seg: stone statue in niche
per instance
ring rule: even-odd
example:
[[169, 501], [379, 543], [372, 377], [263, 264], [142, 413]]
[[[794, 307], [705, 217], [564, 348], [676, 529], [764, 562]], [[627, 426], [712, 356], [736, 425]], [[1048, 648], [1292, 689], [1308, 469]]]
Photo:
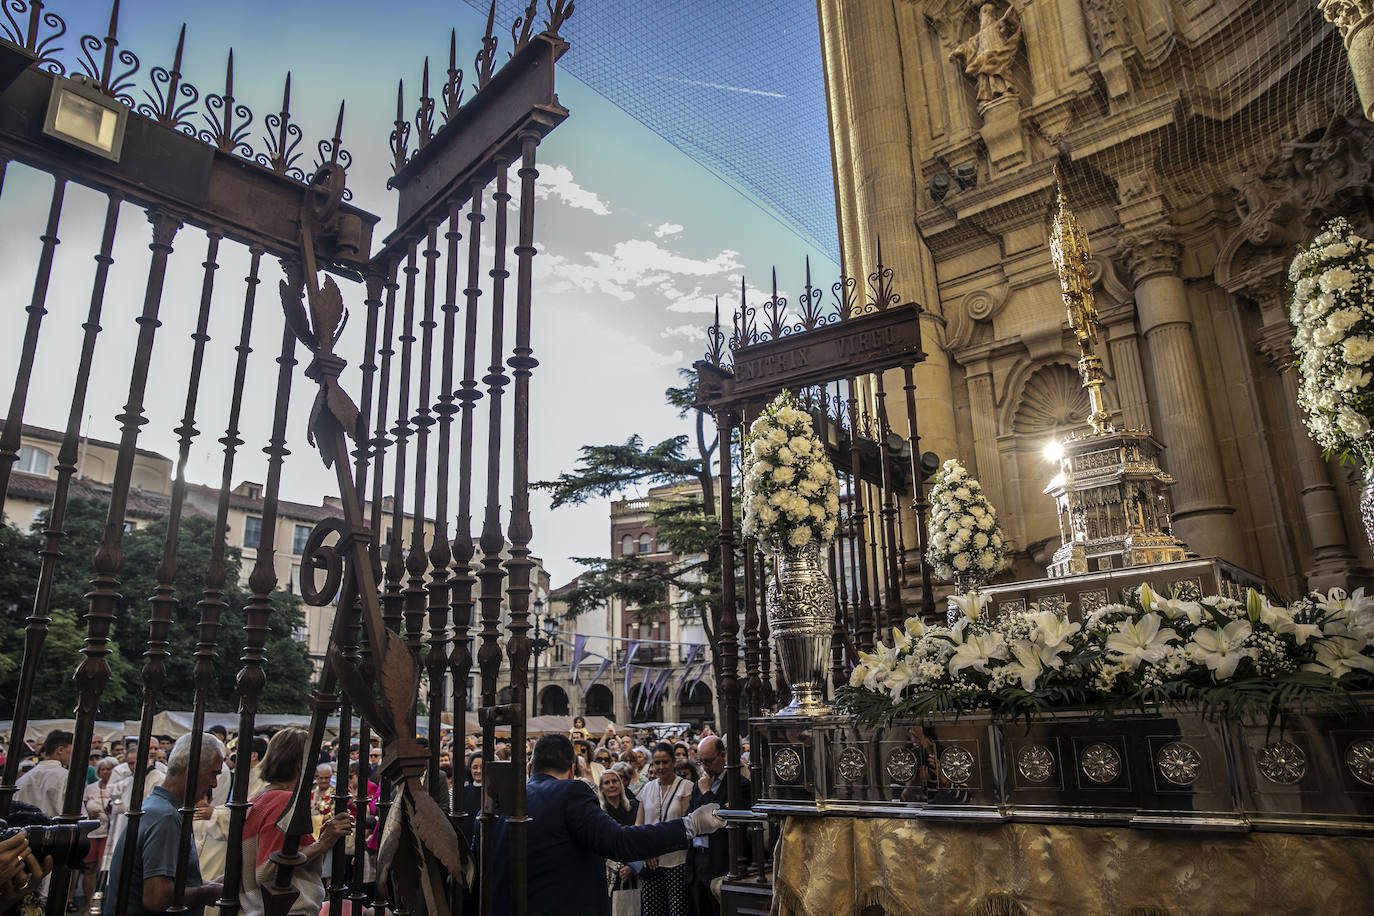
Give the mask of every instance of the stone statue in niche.
[[977, 90], [976, 98], [980, 109], [1000, 98], [1018, 95], [1010, 74], [1021, 43], [1022, 29], [1018, 14], [1011, 5], [999, 18], [995, 5], [986, 2], [980, 8], [978, 29], [950, 53], [949, 59], [963, 68], [966, 74], [976, 80]]

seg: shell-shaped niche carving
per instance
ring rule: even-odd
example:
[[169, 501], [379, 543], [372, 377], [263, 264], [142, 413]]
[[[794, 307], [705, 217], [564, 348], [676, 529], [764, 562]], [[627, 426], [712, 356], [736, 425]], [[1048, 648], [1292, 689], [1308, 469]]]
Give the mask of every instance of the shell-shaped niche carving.
[[1076, 370], [1061, 364], [1052, 364], [1040, 368], [1026, 380], [1012, 423], [1013, 432], [1023, 435], [1036, 435], [1059, 432], [1067, 428], [1084, 425], [1090, 411], [1088, 398]]

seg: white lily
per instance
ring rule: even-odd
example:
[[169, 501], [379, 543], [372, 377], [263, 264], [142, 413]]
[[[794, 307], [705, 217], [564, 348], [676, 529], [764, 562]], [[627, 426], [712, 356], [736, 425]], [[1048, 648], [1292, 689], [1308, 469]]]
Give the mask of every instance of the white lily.
[[1156, 602], [1159, 598], [1147, 583], [1143, 583], [1139, 586], [1137, 594], [1139, 601], [1143, 609], [1147, 612], [1153, 611]]
[[1248, 620], [1234, 620], [1220, 630], [1212, 628], [1202, 628], [1193, 633], [1193, 640], [1187, 647], [1195, 659], [1202, 662], [1221, 680], [1233, 676], [1240, 662], [1252, 654], [1243, 647], [1246, 639], [1252, 634], [1252, 626]]
[[1332, 636], [1316, 641], [1316, 662], [1303, 665], [1304, 670], [1327, 674], [1337, 680], [1354, 669], [1358, 669], [1374, 672], [1374, 659], [1362, 654], [1355, 640], [1344, 636]]
[[1193, 626], [1200, 625], [1203, 615], [1203, 608], [1201, 603], [1173, 598], [1158, 598], [1155, 603], [1155, 609], [1171, 620], [1186, 618]]
[[989, 602], [989, 598], [977, 590], [972, 590], [962, 595], [953, 595], [950, 599], [964, 617], [970, 620], [976, 620], [981, 617]]
[[986, 673], [988, 664], [993, 659], [1003, 660], [1007, 658], [1007, 647], [1003, 636], [999, 633], [987, 633], [968, 636], [955, 650], [949, 661], [948, 668], [951, 676], [957, 676], [960, 671], [970, 667], [982, 673]]
[[920, 660], [914, 657], [909, 657], [899, 662], [888, 674], [883, 687], [889, 694], [894, 702], [899, 699], [902, 691], [916, 679], [917, 670], [916, 666]]
[[1049, 665], [1049, 659], [1045, 657], [1044, 652], [1048, 652], [1055, 657], [1062, 652], [1071, 650], [1070, 639], [1081, 630], [1081, 625], [1051, 611], [1042, 611], [1032, 617], [1035, 627], [1034, 638], [1043, 660]]
[[1021, 681], [1022, 688], [1028, 692], [1034, 691], [1037, 679], [1045, 668], [1038, 648], [1028, 641], [1024, 640], [1019, 640], [1011, 645], [1011, 651], [1016, 661], [1007, 664], [1005, 668]]
[[[881, 690], [896, 661], [896, 653], [894, 649], [879, 643], [872, 653], [859, 650], [859, 662], [851, 679], [851, 686], [860, 686], [872, 690]], [[857, 673], [862, 670], [865, 673], [861, 676]]]
[[1177, 633], [1171, 628], [1160, 629], [1161, 617], [1154, 613], [1146, 613], [1136, 620], [1125, 620], [1117, 624], [1117, 632], [1107, 636], [1106, 648], [1117, 655], [1129, 670], [1135, 670], [1143, 660], [1152, 664], [1161, 660], [1167, 651], [1169, 642], [1177, 638]]
[[905, 622], [904, 627], [907, 635], [914, 639], [924, 635], [926, 627], [920, 617], [908, 617]]
[[904, 628], [893, 627], [892, 632], [895, 650], [899, 655], [908, 651], [914, 642]]
[[1322, 628], [1316, 624], [1303, 624], [1296, 622], [1290, 609], [1286, 607], [1273, 605], [1266, 601], [1260, 608], [1260, 622], [1271, 628], [1277, 635], [1292, 634], [1299, 645], [1304, 645], [1308, 640], [1322, 635]]

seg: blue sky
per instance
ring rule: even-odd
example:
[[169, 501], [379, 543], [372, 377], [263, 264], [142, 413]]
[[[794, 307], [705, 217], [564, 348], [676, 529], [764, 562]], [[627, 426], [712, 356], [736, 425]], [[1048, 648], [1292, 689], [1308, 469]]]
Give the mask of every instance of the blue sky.
[[[757, 291], [775, 263], [786, 292], [801, 284], [803, 259], [810, 254], [817, 283], [827, 284], [838, 268], [822, 254], [656, 135], [566, 73], [560, 73], [559, 94], [573, 116], [540, 146], [542, 198], [538, 205], [534, 347], [541, 364], [533, 379], [531, 476], [548, 478], [572, 466], [582, 444], [621, 441], [635, 433], [650, 441], [691, 430], [662, 400], [662, 391], [701, 353], [714, 295], [733, 307], [742, 273]], [[463, 3], [261, 2], [216, 3], [126, 2], [120, 25], [121, 45], [141, 55], [142, 69], [169, 64], [179, 25], [188, 21], [186, 77], [204, 92], [220, 91], [226, 50], [235, 48], [235, 95], [261, 116], [278, 108], [285, 70], [293, 73], [293, 112], [304, 128], [306, 159], [314, 157], [314, 141], [329, 134], [340, 97], [348, 100], [345, 143], [355, 157], [349, 180], [357, 204], [382, 216], [381, 235], [390, 229], [395, 205], [384, 185], [390, 171], [387, 145], [398, 77], [406, 78], [408, 103], [414, 105], [423, 57], [431, 54], [433, 72], [446, 65], [449, 27], [459, 29], [460, 63], [470, 62], [484, 19]], [[103, 203], [95, 194], [70, 193], [27, 420], [60, 429], [69, 403], [73, 329], [84, 318]], [[198, 232], [182, 231], [173, 257], [160, 348], [141, 445], [173, 455], [184, 390], [184, 365], [205, 242]], [[127, 355], [133, 339], [132, 311], [141, 299], [148, 236], [141, 215], [125, 208], [96, 376], [118, 381], [92, 386], [90, 434], [114, 439], [127, 381]], [[0, 280], [10, 309], [0, 341], [0, 365], [14, 364], [51, 180], [14, 165], [7, 174], [0, 207], [9, 228], [0, 251]], [[228, 376], [246, 256], [231, 249], [221, 259], [208, 394], [188, 477], [208, 482], [218, 475], [217, 427], [227, 399], [216, 397], [213, 379]], [[535, 494], [535, 548], [559, 585], [579, 570], [567, 557], [605, 553], [609, 540], [606, 502], [554, 512]], [[310, 395], [299, 378], [283, 498], [316, 502], [333, 484], [303, 440]], [[104, 33], [107, 4], [69, 3], [51, 7], [66, 17], [72, 34]], [[236, 479], [262, 479], [265, 418], [252, 418]], [[270, 399], [272, 337], [269, 325], [258, 338], [253, 390]], [[263, 315], [276, 309], [273, 279], [259, 299]], [[565, 30], [578, 54], [576, 15]], [[344, 291], [354, 309], [361, 305], [360, 290]], [[823, 139], [826, 125], [817, 123], [808, 132]], [[0, 377], [6, 397], [11, 379]]]

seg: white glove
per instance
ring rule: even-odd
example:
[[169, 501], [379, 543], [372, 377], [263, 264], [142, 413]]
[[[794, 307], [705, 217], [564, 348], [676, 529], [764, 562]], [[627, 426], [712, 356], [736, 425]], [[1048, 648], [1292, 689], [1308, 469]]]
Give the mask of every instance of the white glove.
[[718, 804], [712, 803], [703, 806], [691, 812], [683, 819], [688, 832], [689, 838], [711, 834], [725, 825], [725, 821], [717, 815]]

